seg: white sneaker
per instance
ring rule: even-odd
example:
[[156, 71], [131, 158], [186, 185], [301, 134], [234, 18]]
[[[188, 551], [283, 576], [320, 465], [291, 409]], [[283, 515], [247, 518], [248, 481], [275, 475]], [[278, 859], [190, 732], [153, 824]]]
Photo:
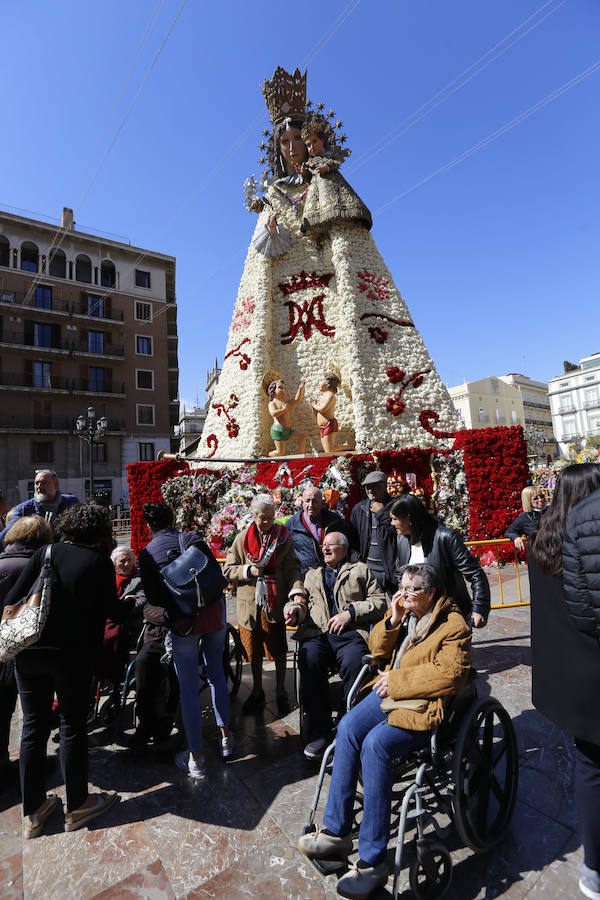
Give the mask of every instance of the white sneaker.
[[230, 735], [221, 738], [221, 753], [223, 758], [226, 759], [232, 756], [235, 748], [235, 740], [234, 736], [230, 734]]
[[579, 882], [579, 888], [584, 895], [591, 900], [600, 900], [600, 873], [588, 867], [582, 861], [581, 868], [581, 876]]
[[176, 765], [191, 777], [198, 780], [206, 778], [206, 768], [204, 755], [200, 755], [196, 760], [190, 752], [186, 750], [176, 754], [175, 759]]

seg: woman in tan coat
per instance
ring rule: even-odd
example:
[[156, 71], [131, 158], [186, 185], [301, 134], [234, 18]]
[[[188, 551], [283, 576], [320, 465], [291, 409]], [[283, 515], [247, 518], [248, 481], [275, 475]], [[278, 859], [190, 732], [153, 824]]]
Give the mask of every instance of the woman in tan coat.
[[427, 744], [430, 732], [443, 718], [442, 698], [460, 692], [466, 681], [470, 665], [470, 629], [452, 599], [440, 594], [439, 575], [431, 565], [424, 563], [405, 566], [401, 572], [401, 583], [384, 620], [374, 627], [368, 644], [374, 656], [392, 660], [373, 684], [371, 693], [344, 716], [338, 729], [332, 777], [321, 831], [300, 837], [298, 848], [311, 858], [348, 856], [352, 851], [352, 813], [359, 767], [363, 766], [364, 804], [359, 834], [359, 860], [338, 883], [338, 893], [345, 897], [366, 897], [387, 880], [388, 872], [385, 859], [389, 835], [393, 761]]
[[262, 661], [266, 652], [274, 659], [276, 675], [276, 698], [278, 715], [286, 715], [290, 710], [285, 684], [286, 655], [287, 649], [283, 609], [288, 598], [296, 594], [304, 595], [300, 565], [289, 533], [285, 527], [274, 523], [274, 503], [269, 494], [259, 494], [253, 500], [251, 506], [253, 522], [244, 532], [238, 534], [226, 557], [223, 575], [237, 587], [237, 610], [241, 641], [251, 665], [254, 689], [243, 705], [243, 713], [248, 714], [261, 710], [265, 704], [265, 695], [262, 686]]

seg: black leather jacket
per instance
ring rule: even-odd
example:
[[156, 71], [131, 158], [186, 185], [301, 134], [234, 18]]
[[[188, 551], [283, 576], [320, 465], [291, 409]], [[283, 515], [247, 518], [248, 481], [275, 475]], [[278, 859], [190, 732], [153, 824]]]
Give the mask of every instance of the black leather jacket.
[[573, 508], [567, 519], [563, 544], [563, 583], [568, 611], [576, 627], [581, 631], [590, 633], [600, 640], [600, 490], [596, 490]]
[[[442, 580], [445, 592], [457, 602], [464, 617], [468, 620], [472, 612], [478, 613], [487, 621], [490, 608], [490, 592], [488, 580], [478, 560], [469, 551], [456, 531], [438, 523], [434, 520], [422, 536], [422, 543], [425, 561], [436, 568]], [[397, 568], [409, 563], [411, 546], [407, 537], [403, 535], [397, 535]], [[472, 600], [465, 584], [465, 578], [471, 584]]]

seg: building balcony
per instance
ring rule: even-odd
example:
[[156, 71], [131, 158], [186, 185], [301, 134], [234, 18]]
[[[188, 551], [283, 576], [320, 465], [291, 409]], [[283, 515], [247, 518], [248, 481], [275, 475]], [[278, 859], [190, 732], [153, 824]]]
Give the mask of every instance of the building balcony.
[[576, 408], [574, 404], [564, 404], [560, 406], [557, 410], [558, 414], [570, 413], [575, 411]]
[[0, 373], [0, 389], [22, 389], [34, 391], [74, 393], [72, 392], [94, 393], [125, 396], [125, 383], [106, 383], [102, 388], [96, 387], [97, 383], [86, 379], [57, 376], [51, 376], [44, 378], [39, 378], [34, 375], [11, 373]]
[[538, 409], [544, 409], [550, 411], [550, 403], [542, 403], [525, 400], [523, 400], [523, 405], [526, 406]]
[[124, 357], [124, 347], [110, 344], [102, 346], [96, 343], [92, 344], [74, 340], [69, 341], [61, 340], [56, 340], [46, 346], [26, 339], [24, 333], [12, 332], [0, 334], [0, 346], [13, 346], [27, 349], [32, 348], [38, 351], [72, 354], [96, 355], [108, 358], [120, 359]]
[[592, 400], [586, 400], [583, 404], [584, 409], [596, 408], [600, 407], [600, 396]]
[[564, 434], [564, 432], [560, 439], [563, 442], [571, 443], [572, 442], [580, 439], [581, 437], [580, 433]]
[[63, 316], [80, 316], [88, 319], [122, 323], [124, 319], [124, 314], [122, 310], [111, 310], [109, 315], [98, 315], [98, 313], [90, 313], [87, 303], [74, 301], [68, 301], [59, 297], [53, 296], [48, 307], [36, 301], [35, 291], [29, 295], [24, 292], [5, 290], [0, 292], [0, 306], [5, 306], [22, 309], [37, 313], [57, 313]]
[[[42, 416], [14, 416], [0, 413], [0, 430], [10, 432], [49, 433], [75, 433], [76, 416], [60, 416], [56, 415]], [[125, 432], [125, 421], [109, 417], [107, 434], [121, 434]]]
[[485, 424], [490, 422], [490, 420], [489, 415], [482, 415], [480, 414], [477, 420], [479, 424]]

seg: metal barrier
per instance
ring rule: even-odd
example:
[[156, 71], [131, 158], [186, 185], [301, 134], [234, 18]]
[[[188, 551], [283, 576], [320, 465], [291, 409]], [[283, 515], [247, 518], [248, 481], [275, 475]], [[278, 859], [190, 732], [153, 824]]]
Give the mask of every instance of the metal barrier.
[[131, 532], [131, 519], [128, 517], [121, 517], [113, 520], [113, 534], [115, 537], [124, 536]]
[[[465, 544], [468, 548], [474, 547], [496, 549], [496, 567], [500, 597], [500, 604], [491, 604], [491, 609], [497, 609], [526, 606], [530, 606], [530, 601], [523, 599], [521, 590], [520, 569], [520, 562], [518, 557], [516, 548], [511, 540], [506, 538], [499, 538], [495, 539], [478, 541], [466, 541]], [[510, 565], [514, 568], [516, 575], [516, 580], [518, 601], [514, 602], [504, 602], [504, 593], [502, 579], [502, 566], [500, 562], [500, 558], [499, 547], [502, 545], [513, 545], [513, 559], [506, 565]], [[472, 554], [478, 556], [481, 554]]]

